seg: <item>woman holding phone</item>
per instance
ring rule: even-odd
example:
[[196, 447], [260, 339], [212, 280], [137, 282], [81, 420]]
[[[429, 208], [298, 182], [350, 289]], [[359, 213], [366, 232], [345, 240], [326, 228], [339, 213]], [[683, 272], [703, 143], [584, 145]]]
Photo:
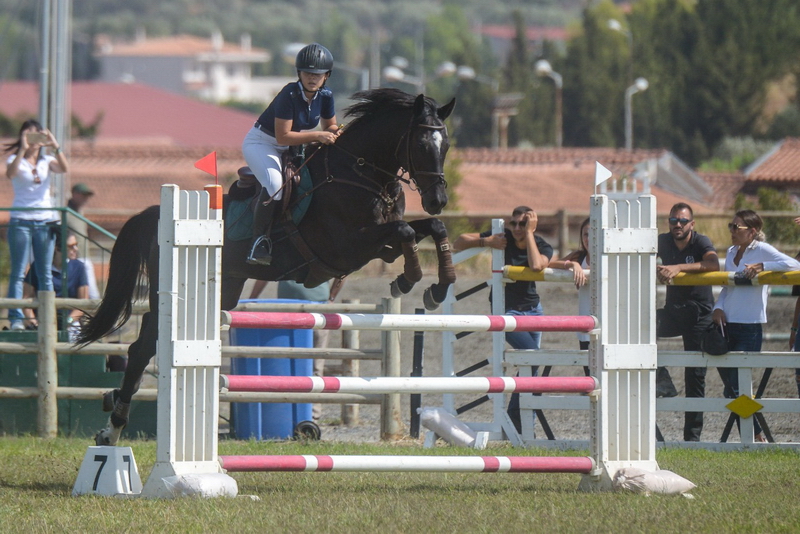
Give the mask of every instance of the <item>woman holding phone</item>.
[[[47, 224], [58, 219], [52, 209], [50, 193], [51, 173], [68, 173], [68, 162], [53, 134], [34, 119], [26, 120], [20, 129], [18, 140], [5, 146], [5, 152], [9, 154], [6, 163], [6, 176], [11, 182], [14, 192], [13, 208], [29, 208], [12, 211], [8, 233], [11, 268], [7, 298], [19, 299], [23, 297], [23, 282], [32, 249], [41, 290], [53, 291], [53, 287], [50, 267], [54, 250], [54, 239]], [[8, 315], [12, 330], [24, 330], [22, 310], [9, 308]], [[51, 148], [54, 155], [42, 155], [42, 148]]]

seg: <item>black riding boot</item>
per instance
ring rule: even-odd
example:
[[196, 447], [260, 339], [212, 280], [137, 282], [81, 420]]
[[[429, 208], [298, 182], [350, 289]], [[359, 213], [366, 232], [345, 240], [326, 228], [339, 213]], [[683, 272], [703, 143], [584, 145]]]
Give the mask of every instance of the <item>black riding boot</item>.
[[269, 199], [265, 189], [257, 203], [254, 214], [253, 233], [253, 239], [249, 256], [246, 260], [248, 264], [267, 266], [271, 264], [272, 256], [272, 246], [268, 234], [271, 227], [272, 220], [277, 202], [273, 200], [264, 200]]

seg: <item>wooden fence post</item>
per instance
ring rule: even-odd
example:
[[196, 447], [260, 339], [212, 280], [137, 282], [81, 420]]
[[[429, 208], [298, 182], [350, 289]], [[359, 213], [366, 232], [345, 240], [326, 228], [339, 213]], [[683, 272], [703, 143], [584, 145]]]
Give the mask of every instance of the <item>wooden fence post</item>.
[[57, 330], [57, 311], [55, 305], [55, 291], [39, 291], [38, 296], [38, 320], [39, 324], [38, 333], [38, 354], [37, 367], [38, 373], [37, 382], [39, 393], [38, 397], [37, 424], [38, 433], [41, 438], [51, 439], [57, 437], [58, 427], [57, 398], [58, 376], [58, 357], [56, 352]]

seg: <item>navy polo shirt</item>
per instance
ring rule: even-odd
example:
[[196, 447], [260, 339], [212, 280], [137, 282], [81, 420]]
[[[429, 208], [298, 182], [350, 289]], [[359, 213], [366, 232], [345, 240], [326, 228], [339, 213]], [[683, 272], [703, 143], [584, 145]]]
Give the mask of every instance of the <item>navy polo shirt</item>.
[[[79, 287], [84, 286], [88, 286], [88, 280], [84, 263], [79, 260], [70, 260], [67, 265], [67, 296], [63, 295], [62, 288], [61, 270], [54, 266], [51, 269], [53, 286], [56, 297], [77, 298], [77, 292]], [[39, 291], [39, 283], [33, 262], [25, 278], [25, 282], [32, 286], [35, 290]]]
[[[535, 282], [531, 281], [518, 281], [505, 284], [505, 306], [507, 310], [522, 308], [526, 311], [538, 305], [540, 301]], [[527, 248], [521, 249], [517, 247], [512, 231], [506, 228], [504, 231], [507, 243], [505, 250], [505, 265], [529, 267]], [[550, 260], [554, 252], [552, 246], [538, 235], [534, 235], [536, 245], [540, 254]], [[480, 234], [483, 239], [492, 236], [492, 231], [487, 231]]]
[[[688, 244], [683, 250], [679, 250], [670, 232], [658, 235], [658, 255], [661, 259], [663, 265], [674, 265], [688, 263], [698, 263], [702, 261], [705, 253], [717, 251], [708, 237], [693, 231]], [[671, 285], [666, 287], [666, 304], [683, 304], [691, 300], [696, 302], [703, 312], [707, 313], [711, 311], [714, 305], [714, 300], [711, 286], [675, 286]]]
[[326, 87], [320, 90], [310, 102], [305, 101], [300, 81], [287, 84], [273, 100], [266, 109], [259, 117], [258, 121], [263, 128], [274, 137], [275, 119], [292, 120], [292, 131], [312, 130], [318, 126], [321, 118], [330, 119], [335, 116], [334, 100], [332, 91]]

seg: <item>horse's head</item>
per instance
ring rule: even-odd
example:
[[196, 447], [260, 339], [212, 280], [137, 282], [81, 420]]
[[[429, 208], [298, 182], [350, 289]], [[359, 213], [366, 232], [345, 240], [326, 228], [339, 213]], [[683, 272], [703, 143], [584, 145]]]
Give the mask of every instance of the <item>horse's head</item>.
[[408, 131], [405, 136], [405, 147], [399, 145], [400, 150], [405, 149], [405, 156], [398, 154], [421, 196], [423, 209], [432, 216], [441, 213], [448, 201], [446, 189], [447, 184], [444, 177], [444, 164], [449, 145], [448, 134], [444, 121], [451, 113], [455, 104], [455, 98], [444, 106], [438, 108], [432, 99], [426, 99], [421, 93], [414, 102], [412, 119]]

